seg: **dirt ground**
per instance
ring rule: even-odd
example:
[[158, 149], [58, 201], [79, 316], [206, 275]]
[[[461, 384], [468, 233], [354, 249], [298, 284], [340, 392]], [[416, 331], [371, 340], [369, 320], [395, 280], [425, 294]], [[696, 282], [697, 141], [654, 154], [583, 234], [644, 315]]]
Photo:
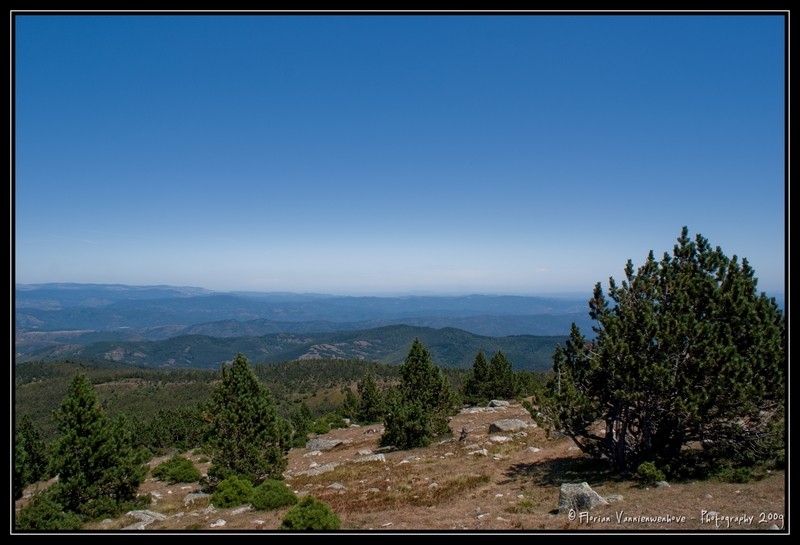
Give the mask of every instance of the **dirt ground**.
[[[505, 407], [464, 410], [452, 419], [453, 438], [424, 448], [383, 453], [383, 461], [356, 461], [378, 451], [382, 425], [358, 426], [331, 431], [320, 438], [343, 442], [330, 450], [291, 449], [284, 482], [299, 495], [309, 494], [330, 504], [342, 521], [342, 531], [408, 532], [419, 531], [469, 532], [481, 531], [558, 532], [604, 531], [625, 532], [763, 531], [788, 528], [785, 473], [779, 470], [748, 484], [732, 484], [713, 481], [672, 483], [667, 487], [642, 488], [635, 481], [619, 479], [588, 464], [584, 473], [581, 453], [569, 439], [550, 440], [518, 403]], [[276, 530], [288, 508], [267, 512], [241, 508], [215, 509], [203, 495], [189, 503], [187, 495], [201, 491], [198, 483], [168, 485], [148, 477], [140, 489], [154, 498], [149, 509], [159, 517], [142, 525], [146, 531], [244, 532]], [[598, 494], [614, 501], [585, 512], [557, 513], [560, 484], [587, 481]], [[86, 530], [121, 531], [143, 520], [127, 514], [120, 518], [87, 525]], [[521, 419], [531, 426], [521, 431], [489, 433], [489, 424], [502, 419]], [[202, 455], [184, 453], [205, 473], [208, 463]], [[458, 440], [464, 427], [469, 432], [464, 442]], [[152, 468], [168, 457], [153, 459]]]

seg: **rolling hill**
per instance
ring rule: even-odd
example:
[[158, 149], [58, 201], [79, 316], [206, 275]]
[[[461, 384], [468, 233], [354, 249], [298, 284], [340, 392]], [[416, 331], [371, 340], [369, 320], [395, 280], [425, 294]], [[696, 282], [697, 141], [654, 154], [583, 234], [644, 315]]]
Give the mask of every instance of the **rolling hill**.
[[538, 370], [549, 369], [552, 365], [551, 358], [556, 345], [566, 341], [567, 336], [538, 336], [524, 335], [500, 337], [482, 336], [454, 328], [438, 329], [404, 325], [396, 325], [364, 330], [321, 333], [280, 333], [258, 336], [228, 337], [214, 337], [203, 335], [181, 335], [158, 341], [101, 341], [88, 344], [64, 344], [37, 350], [16, 359], [18, 363], [26, 361], [50, 361], [72, 357], [90, 357], [149, 368], [216, 368], [224, 361], [230, 360], [240, 351], [254, 363], [277, 363], [289, 360], [320, 359], [352, 359], [393, 364], [399, 364], [404, 360], [415, 337], [419, 338], [429, 349], [435, 363], [442, 366], [463, 368], [471, 366], [478, 351], [482, 350], [489, 356], [501, 350], [513, 364], [515, 369]]

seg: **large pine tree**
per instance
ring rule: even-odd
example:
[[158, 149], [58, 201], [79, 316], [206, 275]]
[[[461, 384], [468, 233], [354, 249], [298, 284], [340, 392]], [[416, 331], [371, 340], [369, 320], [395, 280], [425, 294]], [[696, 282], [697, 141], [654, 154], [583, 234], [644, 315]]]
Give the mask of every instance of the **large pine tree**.
[[482, 350], [477, 353], [471, 370], [465, 381], [463, 391], [465, 402], [475, 404], [488, 401], [491, 395], [489, 391], [490, 377], [489, 366], [483, 351]]
[[456, 399], [446, 379], [439, 368], [433, 364], [429, 350], [416, 338], [405, 361], [400, 367], [401, 383], [397, 395], [390, 396], [385, 419], [385, 430], [380, 443], [401, 448], [412, 448], [429, 445], [433, 438], [446, 434], [451, 433], [448, 423], [449, 417], [455, 413]]
[[146, 475], [147, 469], [143, 452], [134, 449], [128, 423], [122, 419], [110, 420], [100, 405], [91, 384], [84, 374], [78, 373], [71, 382], [66, 397], [54, 414], [61, 435], [55, 445], [53, 469], [58, 476], [59, 498], [66, 510], [94, 517], [113, 513], [135, 498], [138, 487]]
[[212, 486], [221, 480], [233, 476], [243, 477], [257, 485], [267, 479], [282, 479], [282, 475], [287, 466], [287, 455], [291, 441], [291, 425], [277, 415], [275, 404], [269, 390], [261, 384], [249, 366], [245, 355], [238, 354], [229, 368], [223, 363], [221, 370], [221, 381], [214, 391], [206, 409], [206, 414], [210, 425], [207, 440], [207, 446], [212, 458], [212, 465], [208, 472], [209, 480]]
[[517, 375], [514, 373], [512, 364], [500, 350], [492, 356], [489, 367], [489, 388], [488, 390], [490, 397], [501, 399], [513, 399], [520, 393], [520, 385]]
[[[785, 320], [774, 299], [756, 291], [757, 281], [747, 259], [727, 258], [719, 247], [713, 249], [700, 234], [692, 241], [685, 226], [672, 252], [656, 262], [652, 251], [637, 272], [629, 260], [625, 270], [625, 279], [619, 287], [612, 278], [609, 283], [610, 304], [598, 282], [589, 304], [591, 318], [597, 322], [595, 338], [588, 342], [575, 325], [565, 348], [558, 348], [554, 356], [554, 377], [549, 387], [550, 399], [542, 399], [536, 414], [548, 417], [553, 425], [565, 431], [584, 451], [608, 457], [618, 468], [634, 468], [644, 460], [666, 464], [680, 454], [687, 442], [701, 443], [709, 460], [727, 460], [744, 465], [770, 456], [782, 446], [781, 425], [783, 421], [786, 373]], [[602, 423], [603, 433], [597, 433], [597, 422]]]

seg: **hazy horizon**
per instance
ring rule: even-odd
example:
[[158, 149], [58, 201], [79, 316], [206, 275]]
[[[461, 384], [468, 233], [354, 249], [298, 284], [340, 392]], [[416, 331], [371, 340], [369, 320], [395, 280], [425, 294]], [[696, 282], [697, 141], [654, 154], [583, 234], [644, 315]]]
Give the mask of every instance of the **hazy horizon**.
[[[28, 284], [16, 282], [14, 288], [25, 287], [58, 286], [68, 285], [83, 286], [117, 286], [135, 288], [164, 288], [187, 289], [200, 289], [214, 294], [277, 295], [281, 294], [312, 297], [316, 296], [351, 297], [399, 298], [408, 297], [466, 297], [475, 296], [498, 297], [522, 297], [564, 299], [578, 300], [590, 297], [594, 286], [586, 292], [535, 292], [528, 293], [474, 292], [418, 291], [356, 292], [302, 292], [281, 290], [267, 291], [239, 290], [214, 290], [201, 286], [162, 284], [144, 284], [140, 285], [112, 283], [48, 282]], [[758, 287], [757, 292], [765, 292], [767, 296], [776, 298], [781, 306], [783, 306], [785, 290], [764, 290]], [[608, 294], [608, 283], [602, 283], [604, 293]]]
[[750, 260], [761, 292], [785, 292], [787, 219], [785, 157], [786, 38], [784, 13], [711, 15], [247, 15], [13, 15], [14, 168], [12, 190], [14, 282], [23, 284], [60, 283], [196, 286], [216, 291], [319, 293], [336, 295], [471, 294], [589, 296], [596, 282], [621, 281], [627, 260], [640, 267], [651, 249], [657, 258], [671, 251], [684, 225], [726, 253]]

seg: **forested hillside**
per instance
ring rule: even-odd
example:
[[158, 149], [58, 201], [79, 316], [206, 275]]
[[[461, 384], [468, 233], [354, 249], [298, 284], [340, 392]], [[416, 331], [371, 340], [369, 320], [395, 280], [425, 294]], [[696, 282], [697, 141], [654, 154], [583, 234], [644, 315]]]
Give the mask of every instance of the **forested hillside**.
[[514, 364], [515, 369], [542, 370], [550, 368], [555, 347], [566, 340], [567, 336], [542, 337], [526, 335], [502, 337], [484, 337], [453, 328], [436, 329], [400, 325], [360, 331], [307, 334], [281, 333], [261, 336], [220, 338], [200, 335], [183, 335], [159, 341], [119, 342], [103, 341], [85, 345], [70, 344], [35, 351], [30, 354], [18, 357], [16, 361], [58, 360], [77, 357], [101, 359], [149, 368], [168, 368], [185, 367], [207, 369], [216, 369], [220, 363], [241, 350], [256, 364], [271, 364], [289, 360], [318, 359], [351, 359], [393, 364], [399, 364], [403, 359], [412, 340], [417, 337], [429, 347], [434, 360], [442, 366], [463, 368], [469, 366], [478, 350], [482, 350], [490, 355], [498, 351], [505, 353]]

